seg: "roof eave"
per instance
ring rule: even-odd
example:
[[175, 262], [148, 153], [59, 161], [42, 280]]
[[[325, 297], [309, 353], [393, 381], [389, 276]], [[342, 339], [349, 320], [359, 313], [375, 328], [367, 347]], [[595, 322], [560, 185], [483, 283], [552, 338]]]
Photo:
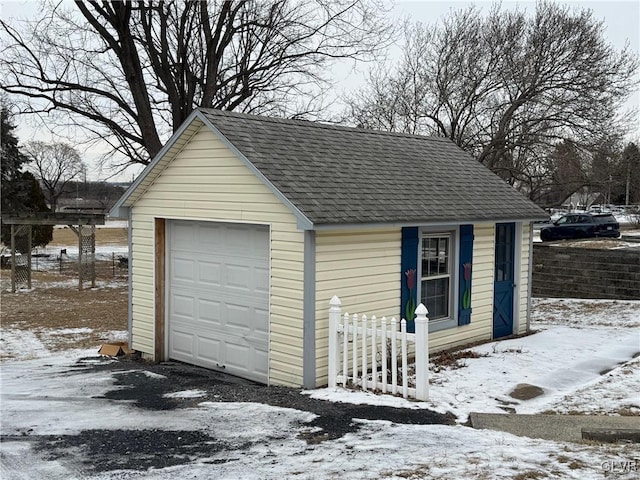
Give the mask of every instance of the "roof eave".
[[334, 230], [361, 229], [390, 228], [417, 227], [451, 227], [466, 224], [491, 223], [509, 223], [546, 221], [550, 218], [544, 215], [536, 216], [531, 215], [517, 218], [496, 218], [492, 219], [484, 218], [474, 218], [451, 220], [426, 220], [387, 222], [339, 223], [322, 223], [313, 225], [313, 229], [317, 231]]
[[130, 207], [123, 206], [119, 206], [117, 207], [114, 205], [108, 214], [108, 217], [114, 219], [128, 219], [129, 215]]

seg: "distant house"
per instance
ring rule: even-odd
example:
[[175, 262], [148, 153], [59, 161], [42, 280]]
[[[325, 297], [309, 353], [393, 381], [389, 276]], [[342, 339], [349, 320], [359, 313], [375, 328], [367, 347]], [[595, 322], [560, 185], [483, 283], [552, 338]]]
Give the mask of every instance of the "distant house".
[[571, 195], [562, 202], [562, 207], [569, 209], [588, 209], [592, 205], [596, 203], [602, 203], [604, 196], [600, 193], [591, 191], [585, 187], [583, 187]]
[[112, 215], [130, 219], [131, 274], [130, 322], [132, 347], [154, 360], [176, 359], [270, 384], [313, 387], [327, 384], [329, 298], [338, 294], [346, 311], [400, 317], [421, 301], [430, 309], [430, 349], [437, 350], [476, 340], [488, 340], [527, 330], [531, 264], [531, 221], [547, 218], [545, 213], [448, 140], [201, 109], [190, 116], [112, 209]]

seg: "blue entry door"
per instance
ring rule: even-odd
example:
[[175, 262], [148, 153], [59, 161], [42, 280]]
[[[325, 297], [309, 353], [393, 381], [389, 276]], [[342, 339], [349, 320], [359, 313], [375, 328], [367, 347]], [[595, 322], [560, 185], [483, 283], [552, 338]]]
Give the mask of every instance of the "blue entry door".
[[515, 287], [514, 280], [515, 229], [515, 223], [500, 223], [496, 225], [495, 248], [494, 304], [493, 315], [493, 338], [499, 338], [513, 334], [513, 319], [514, 291]]

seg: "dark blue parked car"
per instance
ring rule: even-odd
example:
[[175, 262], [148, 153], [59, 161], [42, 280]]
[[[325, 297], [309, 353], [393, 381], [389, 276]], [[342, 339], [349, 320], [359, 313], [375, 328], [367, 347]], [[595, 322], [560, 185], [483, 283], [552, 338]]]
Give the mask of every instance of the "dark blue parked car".
[[548, 226], [541, 228], [540, 235], [542, 241], [548, 241], [562, 239], [588, 238], [595, 237], [609, 237], [616, 238], [620, 236], [619, 228], [619, 224], [612, 214], [601, 214], [572, 213], [563, 216]]

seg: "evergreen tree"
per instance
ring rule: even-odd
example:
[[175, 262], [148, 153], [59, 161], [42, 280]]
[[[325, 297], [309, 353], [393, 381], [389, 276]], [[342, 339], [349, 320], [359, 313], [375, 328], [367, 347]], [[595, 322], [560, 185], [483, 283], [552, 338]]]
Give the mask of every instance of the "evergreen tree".
[[[29, 160], [27, 156], [22, 153], [14, 132], [16, 127], [13, 123], [10, 112], [6, 105], [2, 104], [0, 108], [0, 123], [1, 141], [0, 145], [1, 157], [0, 174], [2, 183], [1, 187], [0, 206], [3, 215], [9, 215], [24, 212], [44, 212], [49, 211], [40, 185], [32, 174], [22, 170], [24, 166]], [[32, 246], [45, 245], [50, 242], [52, 238], [53, 226], [34, 226], [32, 234]], [[11, 229], [9, 225], [2, 224], [1, 235], [2, 242], [7, 246], [11, 244]], [[23, 246], [19, 250], [25, 250]]]
[[640, 203], [640, 150], [636, 144], [631, 141], [625, 148], [622, 154], [622, 162], [624, 170], [625, 193], [624, 200], [625, 205]]
[[1, 209], [4, 214], [23, 210], [19, 207], [27, 202], [27, 193], [22, 186], [22, 182], [21, 173], [23, 165], [28, 162], [28, 157], [21, 152], [18, 144], [18, 140], [14, 133], [15, 127], [12, 122], [8, 108], [4, 104], [0, 108], [1, 160], [1, 179], [2, 183], [1, 202]]

